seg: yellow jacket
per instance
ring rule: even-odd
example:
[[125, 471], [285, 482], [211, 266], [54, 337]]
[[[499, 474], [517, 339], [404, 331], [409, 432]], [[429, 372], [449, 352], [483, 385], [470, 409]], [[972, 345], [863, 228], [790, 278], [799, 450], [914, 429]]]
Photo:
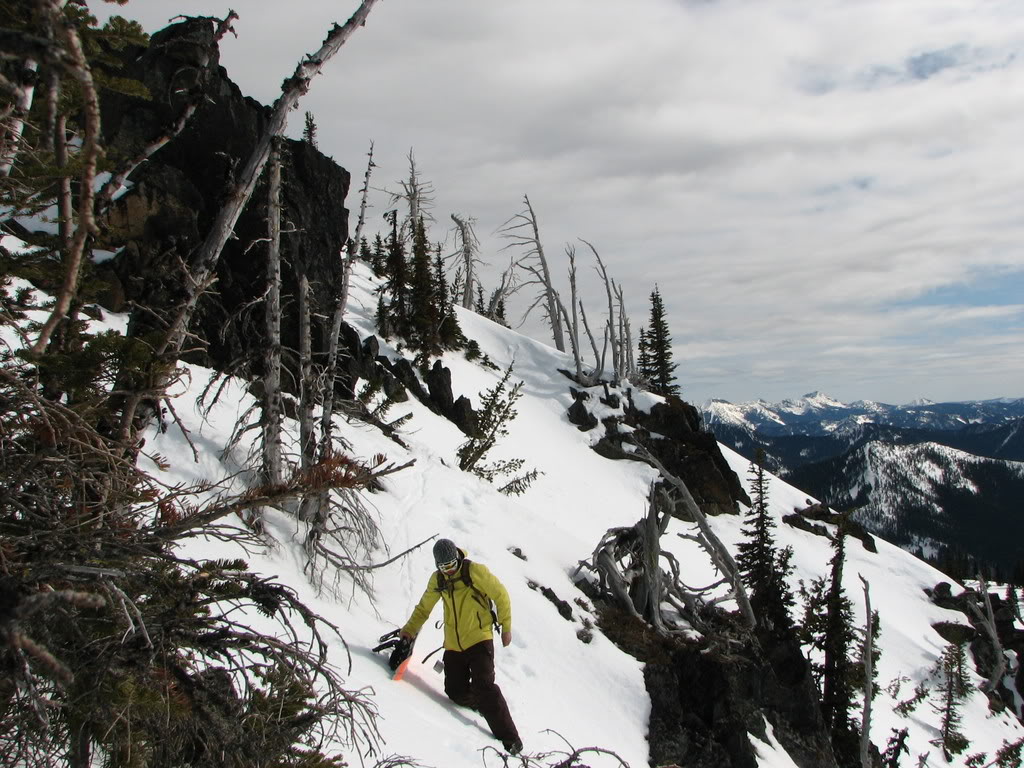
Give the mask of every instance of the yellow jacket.
[[506, 633], [511, 631], [511, 608], [510, 599], [506, 589], [487, 567], [477, 562], [469, 561], [471, 588], [462, 577], [462, 569], [451, 578], [445, 577], [446, 584], [442, 590], [438, 588], [439, 572], [435, 570], [429, 578], [427, 586], [411, 617], [402, 630], [415, 638], [439, 599], [443, 600], [444, 622], [444, 648], [448, 650], [463, 651], [482, 641], [492, 639], [493, 626], [488, 599], [493, 600], [497, 610], [498, 622]]

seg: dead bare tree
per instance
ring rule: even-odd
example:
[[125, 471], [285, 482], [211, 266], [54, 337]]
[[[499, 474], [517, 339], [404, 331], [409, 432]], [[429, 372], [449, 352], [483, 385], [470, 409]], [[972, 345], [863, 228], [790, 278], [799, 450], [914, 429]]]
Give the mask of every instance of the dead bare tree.
[[537, 218], [527, 195], [524, 195], [525, 210], [508, 219], [499, 230], [500, 234], [511, 241], [505, 248], [515, 247], [524, 249], [515, 261], [516, 267], [530, 274], [531, 278], [520, 286], [539, 285], [539, 293], [522, 317], [524, 321], [536, 306], [542, 305], [548, 322], [551, 328], [556, 349], [561, 352], [565, 351], [564, 335], [562, 326], [564, 311], [559, 309], [560, 299], [554, 285], [541, 240]]
[[475, 220], [471, 217], [466, 217], [452, 213], [451, 218], [456, 226], [456, 237], [457, 249], [453, 256], [460, 258], [464, 274], [464, 278], [461, 305], [464, 309], [472, 309], [474, 295], [473, 290], [478, 281], [476, 274], [476, 266], [480, 263], [479, 254], [480, 245], [474, 229]]
[[374, 145], [371, 141], [368, 153], [367, 165], [364, 175], [363, 185], [360, 191], [360, 205], [355, 232], [347, 241], [345, 250], [342, 255], [343, 263], [342, 280], [337, 304], [332, 322], [331, 338], [333, 346], [333, 357], [329, 352], [328, 370], [332, 369], [336, 359], [337, 347], [335, 343], [340, 332], [341, 322], [347, 307], [352, 267], [358, 255], [364, 227], [368, 202], [369, 185], [372, 169], [376, 166], [373, 160]]
[[661, 462], [642, 446], [634, 443], [635, 451], [623, 456], [643, 461], [656, 469], [660, 474], [678, 493], [677, 503], [681, 504], [685, 513], [697, 524], [698, 531], [696, 535], [677, 534], [682, 538], [697, 542], [708, 555], [718, 570], [728, 582], [731, 592], [724, 599], [735, 599], [747, 629], [753, 629], [757, 622], [738, 567], [728, 549], [716, 534], [683, 480], [667, 470]]
[[276, 485], [281, 482], [283, 475], [283, 465], [281, 449], [281, 431], [283, 412], [281, 385], [281, 300], [280, 219], [281, 210], [280, 195], [281, 170], [280, 153], [280, 139], [273, 142], [270, 160], [268, 186], [268, 231], [267, 282], [265, 312], [266, 342], [264, 349], [262, 436], [263, 476], [265, 482]]
[[622, 285], [614, 285], [618, 311], [619, 329], [619, 337], [622, 341], [624, 352], [622, 356], [623, 368], [619, 378], [627, 378], [634, 377], [637, 373], [630, 322], [625, 306]]
[[[673, 609], [694, 628], [701, 629], [704, 624], [702, 613], [707, 608], [732, 599], [737, 602], [746, 627], [754, 628], [755, 617], [735, 563], [727, 549], [711, 528], [683, 481], [671, 474], [645, 449], [638, 446], [635, 453], [623, 455], [637, 458], [655, 467], [676, 493], [671, 495], [655, 481], [650, 487], [647, 515], [633, 526], [609, 529], [602, 538], [589, 561], [580, 562], [576, 573], [585, 568], [599, 574], [601, 590], [612, 597], [632, 615], [648, 623], [661, 634], [668, 634], [685, 629], [664, 613], [666, 607]], [[682, 583], [679, 563], [672, 554], [662, 551], [660, 543], [677, 504], [681, 504], [688, 516], [697, 523], [698, 532], [694, 534], [676, 534], [682, 538], [696, 542], [709, 556], [722, 577], [710, 585], [695, 587]], [[662, 559], [667, 563], [668, 571], [661, 570]], [[720, 591], [723, 586], [730, 587], [724, 592]]]
[[605, 336], [605, 348], [599, 354], [596, 342], [588, 321], [582, 301], [578, 301], [581, 319], [586, 333], [590, 342], [595, 359], [595, 369], [591, 379], [595, 381], [599, 380], [603, 374], [605, 365], [605, 352], [607, 348], [607, 336]]
[[994, 691], [1001, 683], [1006, 671], [1006, 656], [998, 634], [987, 583], [983, 576], [979, 572], [978, 577], [978, 587], [979, 595], [985, 607], [984, 614], [974, 600], [968, 601], [977, 622], [984, 630], [990, 642], [994, 659], [994, 667], [988, 679], [982, 686], [982, 690], [987, 693]]
[[[578, 565], [576, 575], [583, 567], [598, 574], [602, 591], [614, 597], [617, 603], [635, 617], [648, 623], [662, 635], [683, 629], [677, 623], [663, 614], [663, 607], [666, 602], [674, 606], [693, 623], [699, 622], [698, 616], [687, 608], [678, 581], [671, 578], [661, 570], [662, 557], [674, 562], [672, 554], [661, 551], [660, 541], [668, 525], [672, 503], [653, 482], [649, 491], [647, 515], [632, 526], [609, 529], [600, 541], [589, 562], [584, 561]], [[678, 576], [678, 563], [674, 570]]]
[[5, 78], [5, 88], [12, 97], [9, 111], [0, 122], [0, 177], [9, 177], [19, 154], [26, 119], [32, 106], [39, 63], [35, 57], [29, 56], [19, 61], [20, 77], [12, 80]]
[[[29, 351], [31, 355], [37, 357], [43, 353], [59, 323], [65, 318], [77, 293], [79, 277], [87, 241], [97, 230], [94, 214], [94, 184], [99, 156], [100, 111], [98, 93], [80, 36], [72, 25], [65, 23], [63, 16], [63, 3], [58, 0], [46, 0], [43, 5], [44, 15], [56, 39], [67, 56], [67, 72], [78, 81], [82, 96], [83, 129], [82, 144], [78, 157], [81, 169], [77, 227], [72, 235], [69, 229], [61, 232], [67, 239], [63, 252], [64, 277], [55, 297], [55, 303], [36, 340]], [[18, 131], [18, 143], [22, 133]]]
[[575, 247], [571, 244], [567, 244], [565, 249], [569, 264], [568, 273], [570, 288], [570, 303], [572, 307], [572, 314], [569, 318], [563, 303], [559, 301], [559, 309], [564, 314], [563, 318], [569, 330], [569, 337], [575, 363], [576, 373], [576, 379], [580, 384], [588, 385], [592, 382], [588, 379], [585, 383], [583, 371], [582, 351], [580, 346], [579, 325], [579, 317], [577, 308], [578, 298], [575, 257]]
[[612, 354], [612, 368], [614, 372], [614, 383], [617, 385], [621, 379], [622, 365], [620, 360], [621, 352], [613, 299], [613, 285], [608, 275], [607, 270], [596, 248], [589, 242], [581, 238], [579, 239], [589, 247], [597, 262], [597, 270], [603, 281], [605, 287], [608, 307], [608, 317], [605, 327]]
[[[316, 451], [317, 456], [321, 461], [330, 456], [334, 450], [333, 421], [336, 398], [335, 388], [337, 377], [341, 330], [348, 299], [351, 270], [357, 255], [365, 222], [370, 177], [374, 167], [373, 156], [374, 147], [371, 141], [361, 195], [358, 220], [354, 235], [348, 239], [345, 251], [342, 255], [342, 273], [340, 293], [336, 298], [328, 339], [328, 352], [319, 395], [321, 408], [320, 421], [320, 433]], [[327, 492], [322, 492], [314, 499], [304, 500], [300, 515], [303, 519], [322, 520], [327, 513], [326, 509], [330, 502]], [[310, 504], [316, 505], [311, 509]]]
[[859, 575], [863, 588], [865, 601], [866, 619], [866, 626], [862, 646], [862, 660], [865, 683], [864, 703], [862, 711], [860, 746], [860, 758], [862, 768], [873, 768], [870, 752], [870, 733], [872, 710], [872, 701], [874, 694], [873, 668], [874, 642], [874, 619], [871, 607], [870, 596], [870, 586], [868, 582], [863, 576]]
[[[308, 470], [315, 463], [317, 443], [315, 433], [315, 420], [314, 415], [316, 399], [319, 391], [315, 377], [312, 353], [312, 312], [309, 282], [304, 269], [300, 269], [298, 276], [299, 353], [299, 443], [300, 465], [303, 470]], [[305, 496], [303, 507], [307, 506]], [[300, 512], [300, 518], [305, 517]]]
[[517, 292], [522, 287], [517, 276], [515, 259], [513, 258], [500, 277], [498, 285], [492, 292], [485, 310], [486, 316], [490, 318], [497, 318], [500, 305], [508, 298]]
[[433, 207], [434, 199], [434, 189], [432, 183], [422, 179], [414, 157], [414, 150], [410, 148], [407, 158], [409, 170], [407, 179], [398, 181], [401, 191], [383, 189], [389, 196], [389, 207], [405, 204], [408, 212], [399, 229], [399, 236], [404, 240], [412, 239], [416, 224], [422, 217], [426, 221], [434, 220], [429, 210]]

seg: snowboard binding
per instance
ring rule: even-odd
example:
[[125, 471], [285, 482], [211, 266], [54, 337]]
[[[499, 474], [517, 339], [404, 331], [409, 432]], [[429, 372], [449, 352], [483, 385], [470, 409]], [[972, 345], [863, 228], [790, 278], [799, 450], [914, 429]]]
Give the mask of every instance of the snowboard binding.
[[400, 636], [400, 630], [396, 629], [379, 637], [380, 644], [371, 649], [375, 652], [391, 651], [388, 661], [389, 668], [392, 670], [394, 679], [401, 679], [412, 653], [414, 641]]

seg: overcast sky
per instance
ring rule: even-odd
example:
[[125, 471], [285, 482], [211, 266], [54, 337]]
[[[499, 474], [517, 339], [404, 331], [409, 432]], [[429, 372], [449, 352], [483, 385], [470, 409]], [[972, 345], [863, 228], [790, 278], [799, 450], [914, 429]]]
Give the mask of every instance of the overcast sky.
[[[357, 190], [371, 139], [376, 145], [374, 186], [394, 188], [406, 172], [409, 149], [435, 191], [433, 240], [449, 237], [450, 213], [472, 216], [494, 279], [509, 257], [495, 231], [531, 197], [549, 259], [567, 294], [565, 245], [576, 242], [581, 271], [593, 274], [579, 237], [597, 246], [613, 278], [623, 285], [634, 328], [648, 321], [650, 291], [657, 283], [666, 305], [683, 396], [698, 404], [708, 398], [777, 400], [820, 389], [842, 400], [976, 399], [1024, 395], [1024, 7], [1018, 0], [689, 0], [384, 0], [315, 82], [288, 127], [298, 137], [305, 109], [315, 113], [320, 148], [352, 172]], [[344, 22], [359, 3], [342, 0], [133, 0], [127, 6], [96, 8], [139, 19], [152, 32], [177, 13], [223, 16], [232, 5], [241, 17], [222, 45], [221, 62], [246, 94], [270, 104], [302, 55], [317, 49], [332, 21]], [[603, 292], [588, 284], [585, 300], [592, 323], [603, 314]], [[368, 231], [381, 229], [386, 196], [373, 197]], [[544, 330], [532, 319], [523, 329], [540, 339]], [[512, 307], [515, 320], [529, 303], [524, 295]]]

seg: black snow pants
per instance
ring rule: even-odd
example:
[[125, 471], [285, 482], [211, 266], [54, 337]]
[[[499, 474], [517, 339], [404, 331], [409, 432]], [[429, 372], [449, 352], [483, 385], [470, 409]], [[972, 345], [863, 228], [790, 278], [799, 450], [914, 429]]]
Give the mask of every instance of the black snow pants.
[[484, 640], [463, 651], [444, 650], [445, 692], [452, 701], [459, 705], [468, 707], [477, 711], [484, 717], [494, 736], [504, 743], [517, 740], [519, 736], [502, 693], [495, 681], [493, 640]]

